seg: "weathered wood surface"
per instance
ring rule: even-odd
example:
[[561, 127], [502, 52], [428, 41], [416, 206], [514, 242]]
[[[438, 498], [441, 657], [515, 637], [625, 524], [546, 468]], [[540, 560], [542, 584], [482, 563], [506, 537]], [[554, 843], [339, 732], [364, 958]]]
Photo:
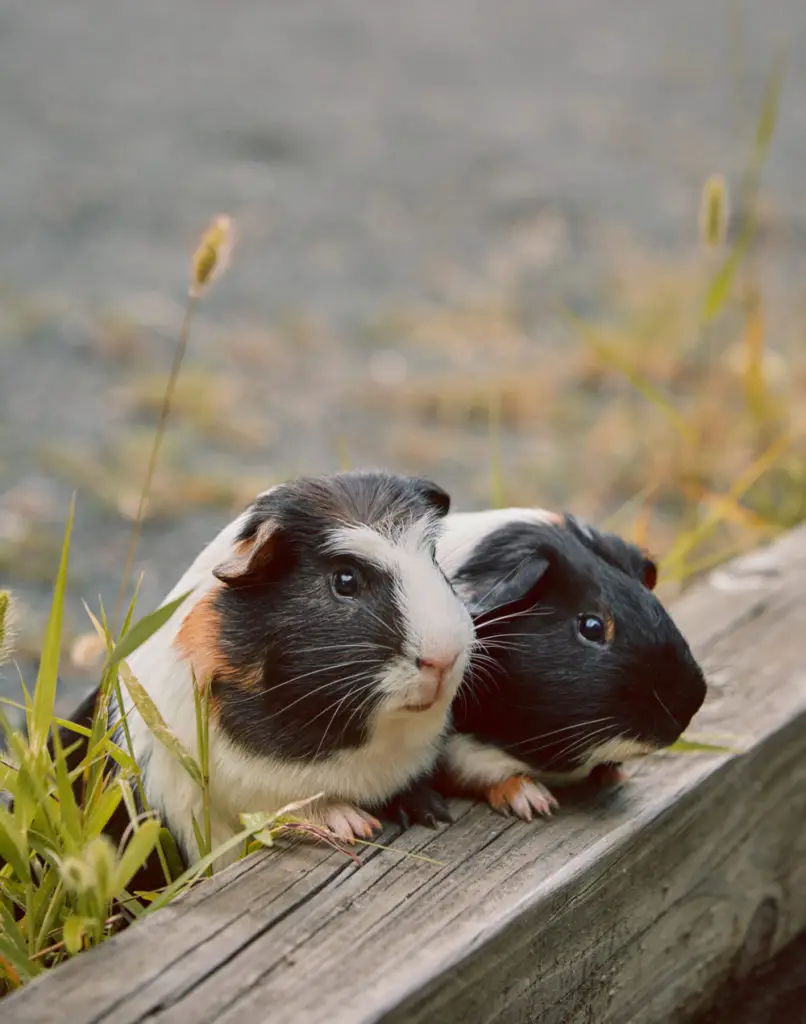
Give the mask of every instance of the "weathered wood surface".
[[[385, 836], [392, 850], [366, 849], [360, 869], [338, 853], [315, 847], [261, 855], [241, 863], [159, 914], [57, 970], [1, 1003], [5, 1024], [49, 1021], [182, 1024], [253, 1022], [473, 1022], [666, 1022], [687, 1019], [725, 980], [740, 978], [806, 926], [806, 529], [800, 530], [710, 576], [676, 604], [675, 614], [707, 668], [711, 693], [691, 732], [740, 735], [746, 748], [741, 756], [704, 754], [655, 757], [632, 770], [632, 780], [620, 790], [567, 801], [551, 823], [523, 824], [465, 804], [455, 825], [436, 834], [421, 829]], [[411, 850], [439, 860], [443, 867], [401, 856]]]

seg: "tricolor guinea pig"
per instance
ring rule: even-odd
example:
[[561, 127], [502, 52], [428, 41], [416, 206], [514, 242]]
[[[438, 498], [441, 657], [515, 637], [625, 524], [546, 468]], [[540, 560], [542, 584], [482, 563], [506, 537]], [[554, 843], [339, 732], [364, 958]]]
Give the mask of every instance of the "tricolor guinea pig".
[[438, 560], [474, 618], [478, 646], [468, 671], [468, 682], [453, 704], [453, 727], [437, 779], [442, 793], [473, 796], [530, 820], [534, 812], [548, 814], [556, 799], [538, 780], [571, 782], [595, 774], [603, 781], [621, 778], [620, 763], [668, 746], [678, 739], [705, 699], [705, 677], [682, 634], [653, 592], [658, 577], [655, 562], [637, 547], [612, 534], [598, 531], [572, 516], [532, 509], [510, 509], [448, 515], [438, 545]]
[[[299, 479], [267, 490], [205, 548], [167, 596], [166, 602], [193, 588], [191, 594], [166, 624], [126, 660], [169, 726], [190, 751], [197, 752], [193, 681], [210, 683], [210, 759], [212, 838], [214, 847], [240, 830], [239, 813], [277, 811], [287, 803], [326, 794], [303, 813], [349, 842], [381, 827], [371, 812], [408, 783], [429, 772], [438, 757], [451, 703], [464, 676], [475, 634], [470, 615], [435, 560], [435, 544], [450, 503], [447, 493], [430, 481], [367, 471]], [[124, 692], [125, 714], [150, 807], [158, 811], [188, 859], [197, 855], [191, 817], [202, 820], [201, 790], [149, 730]]]

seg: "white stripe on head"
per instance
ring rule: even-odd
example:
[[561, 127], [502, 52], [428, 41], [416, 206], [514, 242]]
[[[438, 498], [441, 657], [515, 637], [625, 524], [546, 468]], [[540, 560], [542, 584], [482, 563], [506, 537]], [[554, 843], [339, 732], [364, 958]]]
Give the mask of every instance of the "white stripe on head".
[[560, 513], [538, 508], [527, 508], [511, 507], [474, 512], [449, 514], [443, 521], [443, 527], [438, 540], [437, 550], [439, 563], [449, 578], [453, 577], [466, 561], [478, 544], [501, 527], [517, 522], [561, 525], [565, 519]]
[[395, 588], [395, 599], [406, 626], [406, 653], [412, 661], [417, 658], [440, 662], [457, 658], [457, 669], [464, 671], [474, 635], [471, 620], [463, 604], [454, 592], [433, 559], [433, 547], [438, 524], [428, 516], [387, 534], [364, 525], [341, 527], [331, 532], [326, 545], [331, 551], [363, 557], [389, 574]]

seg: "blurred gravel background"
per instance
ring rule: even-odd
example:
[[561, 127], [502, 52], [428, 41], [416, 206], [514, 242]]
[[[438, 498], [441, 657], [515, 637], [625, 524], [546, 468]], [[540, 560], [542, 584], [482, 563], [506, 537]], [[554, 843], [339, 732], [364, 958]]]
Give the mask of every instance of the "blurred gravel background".
[[[336, 468], [345, 450], [354, 463], [381, 463], [438, 476], [463, 505], [482, 505], [490, 495], [489, 428], [472, 414], [434, 415], [431, 405], [450, 398], [449, 385], [505, 367], [550, 375], [551, 359], [572, 344], [555, 314], [560, 300], [588, 313], [606, 302], [614, 265], [643, 270], [646, 254], [673, 260], [696, 244], [696, 213], [701, 182], [715, 170], [737, 176], [747, 156], [764, 76], [779, 44], [790, 53], [779, 129], [766, 174], [765, 277], [780, 310], [799, 309], [806, 239], [806, 52], [806, 8], [800, 0], [759, 3], [650, 0], [507, 0], [246, 2], [5, 0], [0, 6], [0, 555], [0, 583], [13, 585], [25, 608], [20, 664], [30, 681], [70, 493], [79, 491], [66, 641], [88, 628], [79, 598], [112, 605], [151, 432], [182, 309], [189, 254], [213, 213], [233, 214], [241, 235], [232, 269], [210, 294], [196, 332], [136, 568], [145, 571], [141, 610], [159, 600], [198, 549], [257, 490], [293, 472]], [[503, 445], [515, 498], [571, 501], [579, 481], [556, 438], [515, 425]], [[68, 703], [90, 676], [67, 659], [63, 669]], [[468, 321], [432, 323], [446, 309], [471, 309]], [[7, 669], [0, 691], [16, 692], [16, 675]]]

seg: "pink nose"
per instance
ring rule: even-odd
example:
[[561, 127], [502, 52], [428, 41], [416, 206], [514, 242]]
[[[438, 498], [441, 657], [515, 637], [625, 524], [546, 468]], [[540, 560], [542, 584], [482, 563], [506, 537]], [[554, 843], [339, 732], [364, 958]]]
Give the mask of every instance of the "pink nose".
[[457, 653], [453, 655], [444, 655], [427, 658], [416, 658], [415, 663], [418, 670], [430, 669], [435, 672], [438, 676], [442, 677], [448, 673], [455, 665], [460, 655]]

